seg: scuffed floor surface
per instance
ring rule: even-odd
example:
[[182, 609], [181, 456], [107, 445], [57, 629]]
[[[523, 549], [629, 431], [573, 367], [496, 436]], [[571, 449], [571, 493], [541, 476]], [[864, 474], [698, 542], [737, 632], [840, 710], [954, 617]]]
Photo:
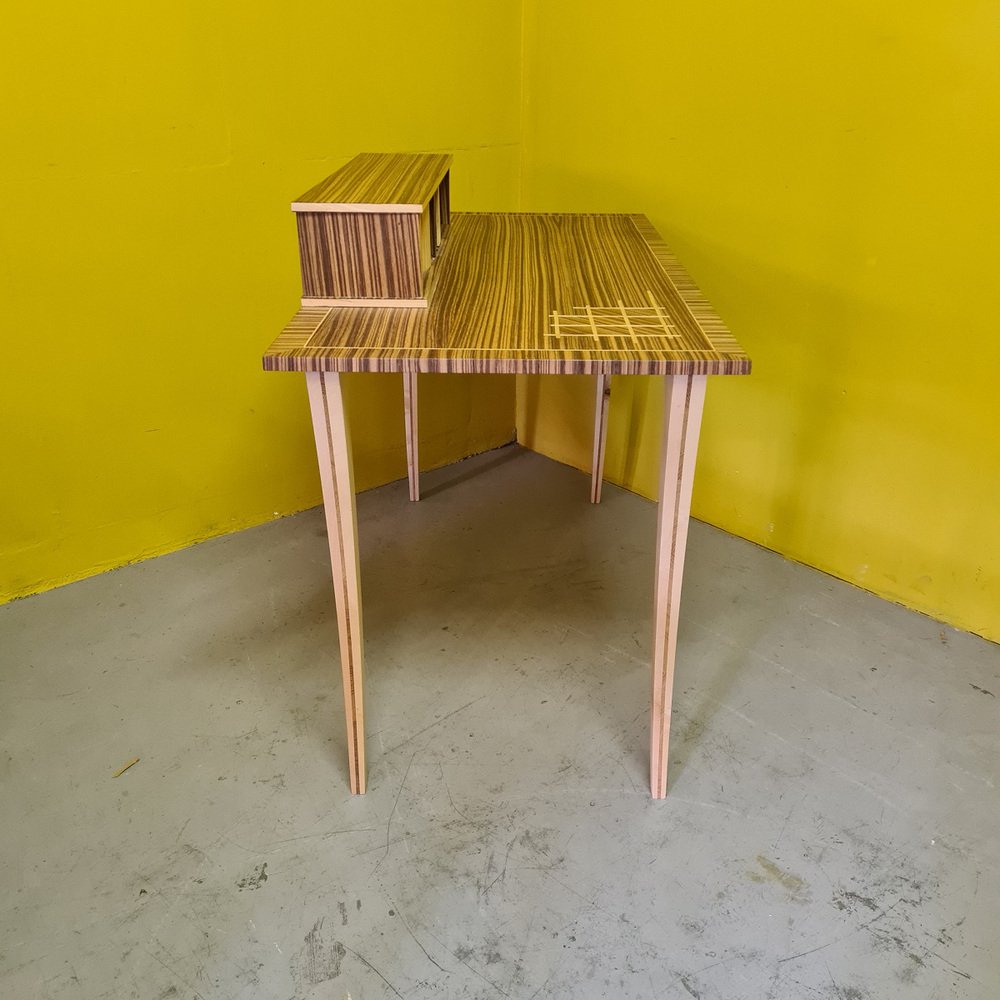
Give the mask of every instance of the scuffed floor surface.
[[425, 500], [411, 505], [402, 482], [359, 497], [368, 663], [367, 716], [370, 793], [348, 794], [336, 632], [323, 519], [315, 510], [0, 608], [3, 811], [0, 863], [0, 996], [11, 998], [374, 1000], [381, 998], [677, 998], [681, 1000], [866, 1000], [1000, 997], [1000, 812], [997, 791], [1000, 650], [698, 523], [692, 525], [682, 616], [668, 799], [653, 803], [647, 792], [647, 702], [654, 505], [609, 486], [600, 507], [590, 506], [586, 476], [512, 447], [424, 476]]

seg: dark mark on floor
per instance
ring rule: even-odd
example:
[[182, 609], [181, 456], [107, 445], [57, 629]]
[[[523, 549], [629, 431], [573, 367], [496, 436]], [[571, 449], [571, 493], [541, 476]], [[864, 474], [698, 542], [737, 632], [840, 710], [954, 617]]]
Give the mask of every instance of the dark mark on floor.
[[442, 972], [448, 973], [447, 970], [436, 961], [431, 955], [427, 949], [416, 935], [401, 911], [397, 911], [404, 926], [411, 938], [417, 945], [431, 964], [438, 968]]
[[700, 992], [692, 986], [687, 977], [683, 976], [680, 976], [680, 981], [685, 990], [693, 997], [697, 1000], [700, 1000], [701, 996]]
[[837, 908], [841, 910], [853, 909], [852, 904], [860, 904], [873, 912], [878, 912], [880, 908], [876, 902], [871, 898], [851, 891], [846, 891], [833, 896], [833, 901]]
[[392, 821], [398, 806], [399, 800], [401, 795], [414, 760], [417, 754], [415, 750], [410, 759], [395, 797], [391, 811], [386, 824], [386, 834], [385, 851], [382, 858], [376, 865], [376, 872], [382, 863], [389, 855], [391, 846], [390, 841], [390, 834]]
[[304, 946], [292, 958], [290, 964], [290, 972], [297, 988], [296, 995], [300, 997], [308, 993], [313, 986], [335, 979], [340, 975], [342, 962], [346, 954], [347, 950], [340, 940], [326, 939], [323, 928], [326, 919], [321, 917], [304, 937]]
[[346, 905], [342, 900], [338, 904], [338, 909], [340, 913], [342, 926], [346, 926], [348, 922], [347, 911]]
[[887, 932], [882, 932], [874, 928], [871, 933], [881, 951], [896, 951], [918, 967], [924, 967], [926, 964], [923, 958], [912, 949], [919, 946], [910, 943], [897, 933]]
[[268, 879], [267, 870], [267, 862], [255, 867], [253, 871], [250, 875], [245, 876], [236, 883], [240, 892], [244, 889], [253, 890], [259, 889]]
[[869, 1000], [870, 994], [852, 986], [843, 987], [838, 985], [836, 987], [838, 1000]]
[[970, 683], [970, 686], [976, 691], [994, 698], [997, 696], [992, 692], [988, 690], [978, 686]]
[[403, 995], [382, 973], [382, 972], [358, 952], [348, 948], [347, 950], [357, 958], [367, 967], [377, 975], [392, 991], [400, 1000], [404, 1000]]
[[928, 954], [938, 959], [950, 968], [953, 973], [962, 977], [967, 980], [973, 980], [971, 974], [959, 968], [943, 956], [936, 952], [929, 952]]

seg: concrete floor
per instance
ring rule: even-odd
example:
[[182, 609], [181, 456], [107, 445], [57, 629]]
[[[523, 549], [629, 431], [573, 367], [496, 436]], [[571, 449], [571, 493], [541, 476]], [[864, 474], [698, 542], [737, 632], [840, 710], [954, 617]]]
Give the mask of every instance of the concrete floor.
[[[334, 613], [321, 511], [308, 512], [0, 608], [3, 831], [0, 858], [0, 996], [7, 998], [266, 998], [308, 1000], [468, 997], [885, 1000], [1000, 996], [1000, 816], [996, 788], [1000, 649], [694, 522], [685, 583], [668, 799], [653, 803], [647, 793], [647, 699], [654, 505], [609, 486], [600, 508], [589, 505], [586, 476], [512, 447], [424, 476], [425, 500], [411, 505], [400, 482], [359, 498], [367, 638], [369, 794], [348, 794]], [[111, 773], [134, 756], [142, 759], [117, 779]]]

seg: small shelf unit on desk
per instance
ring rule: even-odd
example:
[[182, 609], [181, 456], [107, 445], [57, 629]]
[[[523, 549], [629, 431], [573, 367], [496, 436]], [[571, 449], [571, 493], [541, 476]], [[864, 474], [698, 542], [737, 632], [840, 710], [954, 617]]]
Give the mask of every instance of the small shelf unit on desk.
[[450, 220], [449, 172], [450, 154], [394, 154], [362, 153], [292, 203], [297, 222], [302, 280], [302, 306], [405, 307], [426, 308], [431, 268], [446, 237]]

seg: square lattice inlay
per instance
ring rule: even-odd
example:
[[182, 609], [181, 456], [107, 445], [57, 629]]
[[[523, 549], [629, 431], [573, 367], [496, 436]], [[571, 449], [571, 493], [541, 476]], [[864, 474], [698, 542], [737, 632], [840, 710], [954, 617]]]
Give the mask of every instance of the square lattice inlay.
[[651, 346], [651, 342], [679, 339], [680, 335], [665, 308], [656, 301], [652, 293], [647, 291], [648, 306], [625, 306], [620, 299], [614, 306], [574, 306], [572, 314], [551, 313], [550, 328], [546, 336], [557, 341], [582, 339], [590, 343], [611, 348], [620, 348], [623, 341], [632, 342], [639, 346]]

